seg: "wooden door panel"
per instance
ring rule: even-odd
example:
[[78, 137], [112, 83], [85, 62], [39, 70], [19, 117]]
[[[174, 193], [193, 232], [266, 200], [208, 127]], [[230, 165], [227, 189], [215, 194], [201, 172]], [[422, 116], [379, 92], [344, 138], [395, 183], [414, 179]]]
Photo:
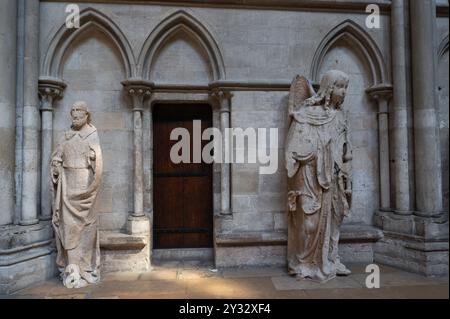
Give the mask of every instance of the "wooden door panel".
[[157, 212], [157, 215], [154, 214], [154, 246], [162, 248], [175, 248], [182, 245], [184, 240], [182, 234], [170, 232], [171, 229], [183, 228], [183, 203], [182, 199], [183, 189], [183, 184], [178, 182], [176, 178], [168, 178], [154, 177], [154, 213]]
[[187, 177], [183, 178], [185, 186], [190, 185], [184, 188], [184, 202], [186, 203], [184, 213], [184, 226], [192, 231], [185, 234], [185, 243], [189, 244], [193, 247], [201, 247], [204, 242], [212, 242], [212, 228], [210, 227], [212, 222], [211, 218], [213, 214], [198, 214], [199, 211], [204, 212], [210, 211], [212, 206], [212, 196], [211, 192], [205, 193], [205, 190], [211, 189], [210, 180], [209, 178], [201, 177]]
[[[212, 117], [211, 108], [207, 105], [155, 105], [153, 112], [153, 150], [154, 158], [153, 163], [154, 185], [154, 248], [179, 248], [202, 247], [212, 247], [213, 214], [212, 209], [212, 165], [203, 163], [184, 163], [175, 164], [170, 159], [170, 151], [173, 145], [179, 141], [170, 141], [170, 134], [173, 129], [180, 127], [187, 129], [190, 133], [191, 162], [193, 158], [193, 119], [202, 120], [202, 130], [212, 126]], [[202, 141], [202, 147], [208, 143], [208, 141]]]

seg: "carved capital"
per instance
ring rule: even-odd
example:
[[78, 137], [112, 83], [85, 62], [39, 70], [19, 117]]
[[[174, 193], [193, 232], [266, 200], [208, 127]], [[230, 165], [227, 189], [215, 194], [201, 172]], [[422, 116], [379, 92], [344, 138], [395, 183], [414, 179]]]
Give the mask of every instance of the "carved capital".
[[132, 98], [133, 102], [133, 111], [142, 111], [145, 99], [150, 97], [154, 86], [153, 82], [147, 81], [140, 79], [131, 79], [121, 82], [125, 90]]
[[223, 89], [215, 89], [211, 91], [210, 96], [212, 100], [217, 102], [220, 106], [220, 112], [230, 112], [231, 100], [232, 96], [233, 98], [233, 93], [227, 90]]
[[392, 97], [393, 93], [393, 90], [392, 85], [388, 84], [379, 84], [366, 89], [366, 92], [372, 100], [379, 102], [381, 100], [389, 101]]
[[381, 114], [388, 113], [388, 103], [392, 97], [393, 95], [393, 89], [391, 85], [389, 84], [380, 84], [371, 87], [366, 90], [366, 92], [369, 96], [370, 98], [376, 102], [377, 102], [379, 110], [377, 112]]
[[211, 92], [211, 97], [220, 101], [226, 99], [230, 100], [233, 96], [233, 92], [232, 94], [230, 91], [222, 89], [216, 89]]
[[46, 77], [39, 78], [38, 87], [39, 96], [41, 101], [41, 111], [53, 111], [53, 101], [63, 98], [63, 93], [67, 85], [66, 83], [61, 80], [56, 78]]

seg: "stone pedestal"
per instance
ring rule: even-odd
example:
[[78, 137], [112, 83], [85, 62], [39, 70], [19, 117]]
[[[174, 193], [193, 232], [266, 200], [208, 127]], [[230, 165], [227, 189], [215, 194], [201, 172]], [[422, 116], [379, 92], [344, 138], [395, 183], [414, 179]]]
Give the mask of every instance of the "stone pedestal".
[[375, 215], [375, 224], [383, 230], [384, 236], [375, 246], [374, 261], [429, 276], [448, 274], [449, 242], [449, 227], [448, 218], [442, 217], [434, 218], [415, 216], [414, 215], [404, 216], [399, 215], [392, 212], [377, 212]]
[[[216, 237], [215, 246], [215, 261], [216, 267], [262, 266], [286, 266], [287, 236], [286, 232], [278, 231], [268, 231], [266, 232], [217, 233]], [[339, 243], [339, 252], [342, 262], [357, 262], [370, 264], [374, 262], [374, 248], [377, 242], [382, 239], [383, 235], [382, 231], [372, 226], [362, 225], [342, 225]]]
[[150, 231], [150, 225], [149, 220], [147, 216], [141, 216], [139, 217], [131, 216], [128, 218], [127, 225], [127, 230], [128, 234], [133, 235], [137, 235], [142, 234], [149, 235]]
[[127, 234], [111, 231], [100, 231], [100, 238], [101, 262], [101, 269], [102, 273], [119, 272], [144, 272], [150, 270], [150, 237], [148, 231], [148, 219], [147, 223], [144, 221], [134, 221], [130, 223], [132, 227], [136, 226], [138, 229], [143, 230], [147, 227], [147, 233], [133, 234]]
[[9, 294], [41, 281], [47, 280], [53, 278], [57, 275], [56, 258], [56, 253], [53, 238], [53, 230], [50, 222], [42, 222], [37, 224], [29, 226], [24, 226], [12, 225], [0, 227], [0, 295], [5, 294]]
[[150, 224], [149, 218], [146, 215], [137, 217], [130, 215], [127, 222], [126, 229], [126, 233], [122, 233], [115, 231], [100, 231], [100, 238], [101, 262], [101, 269], [102, 273], [117, 272], [143, 272], [151, 270], [151, 249]]

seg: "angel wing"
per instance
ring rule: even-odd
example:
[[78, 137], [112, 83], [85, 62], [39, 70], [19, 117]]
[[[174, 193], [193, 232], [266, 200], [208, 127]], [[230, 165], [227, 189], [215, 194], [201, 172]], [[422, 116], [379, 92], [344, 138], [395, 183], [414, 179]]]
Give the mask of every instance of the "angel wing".
[[311, 97], [317, 94], [316, 93], [309, 80], [303, 76], [298, 75], [294, 77], [294, 78], [291, 84], [290, 89], [288, 109], [289, 123], [290, 123], [292, 116], [293, 112], [300, 106], [302, 102]]

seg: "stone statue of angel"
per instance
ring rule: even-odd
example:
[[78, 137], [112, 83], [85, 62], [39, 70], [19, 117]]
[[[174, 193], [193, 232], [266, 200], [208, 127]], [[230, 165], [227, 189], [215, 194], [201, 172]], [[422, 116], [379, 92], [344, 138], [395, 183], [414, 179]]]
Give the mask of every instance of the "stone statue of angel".
[[352, 185], [351, 168], [352, 153], [349, 138], [349, 131], [345, 114], [342, 107], [348, 87], [349, 77], [344, 72], [332, 70], [325, 73], [321, 80], [319, 91], [316, 93], [309, 81], [304, 76], [295, 76], [291, 86], [289, 100], [289, 128], [285, 145], [285, 155], [288, 183], [288, 272], [301, 278], [307, 278], [322, 282], [328, 281], [338, 275], [347, 275], [351, 272], [341, 263], [338, 252], [339, 232], [344, 216], [348, 215], [351, 204]]

